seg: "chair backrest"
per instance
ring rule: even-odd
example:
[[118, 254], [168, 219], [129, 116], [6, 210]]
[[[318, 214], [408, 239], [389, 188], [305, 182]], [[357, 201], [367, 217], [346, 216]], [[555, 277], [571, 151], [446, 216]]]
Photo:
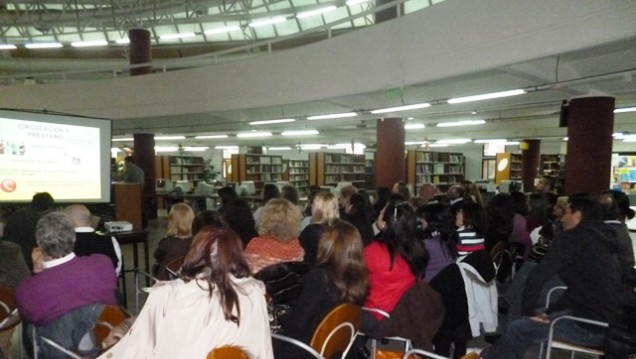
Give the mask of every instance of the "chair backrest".
[[169, 261], [166, 265], [166, 270], [168, 273], [169, 279], [175, 279], [179, 277], [179, 274], [182, 266], [184, 262], [185, 256], [181, 256]]
[[108, 305], [104, 307], [100, 316], [95, 323], [93, 328], [93, 332], [95, 337], [95, 342], [97, 346], [101, 346], [103, 341], [107, 337], [111, 330], [125, 320], [127, 317], [123, 310], [116, 306]]
[[209, 352], [206, 359], [249, 359], [248, 354], [242, 349], [238, 347], [234, 346], [221, 346], [223, 347], [216, 348]]
[[15, 295], [13, 289], [5, 285], [0, 285], [0, 327], [2, 330], [7, 329], [16, 325], [20, 322], [20, 318], [17, 312], [17, 305]]
[[361, 307], [352, 303], [345, 303], [338, 306], [326, 315], [316, 329], [310, 342], [310, 346], [326, 358], [332, 357], [336, 353], [344, 352], [349, 346], [361, 325]]

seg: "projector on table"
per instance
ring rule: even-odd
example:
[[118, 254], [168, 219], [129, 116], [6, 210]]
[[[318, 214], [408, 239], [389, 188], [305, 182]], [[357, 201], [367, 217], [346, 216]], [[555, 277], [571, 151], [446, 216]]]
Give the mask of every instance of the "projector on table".
[[133, 229], [132, 223], [125, 221], [112, 221], [108, 222], [105, 222], [105, 229], [109, 232], [117, 232], [128, 231], [132, 231]]

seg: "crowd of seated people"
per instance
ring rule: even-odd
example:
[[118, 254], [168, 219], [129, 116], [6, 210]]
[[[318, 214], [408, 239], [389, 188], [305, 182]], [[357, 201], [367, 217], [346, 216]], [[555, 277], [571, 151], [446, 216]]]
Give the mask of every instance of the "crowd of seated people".
[[[633, 288], [635, 260], [625, 221], [635, 216], [624, 193], [609, 190], [600, 197], [577, 195], [563, 198], [545, 194], [499, 193], [483, 206], [468, 182], [451, 186], [446, 196], [438, 194], [435, 185], [428, 184], [412, 198], [408, 187], [398, 182], [393, 191], [371, 203], [365, 193], [352, 186], [343, 187], [339, 198], [331, 192], [315, 192], [309, 212], [276, 193], [263, 204], [256, 219], [245, 199], [228, 197], [220, 211], [205, 210], [196, 215], [187, 203], [174, 204], [169, 213], [166, 237], [160, 240], [155, 252], [158, 279], [131, 329], [109, 351], [101, 352], [86, 334], [105, 305], [117, 304], [117, 278], [122, 258], [115, 240], [88, 230], [90, 213], [83, 205], [67, 206], [63, 212], [43, 213], [35, 230], [36, 246], [32, 251], [34, 275], [17, 275], [16, 294], [22, 318], [42, 336], [47, 336], [86, 357], [122, 358], [133, 357], [205, 357], [210, 350], [223, 345], [238, 345], [255, 358], [302, 358], [307, 354], [270, 337], [271, 329], [308, 344], [321, 319], [339, 304], [349, 302], [363, 306], [360, 332], [372, 337], [395, 334], [392, 322], [400, 325], [399, 333], [426, 349], [450, 358], [461, 358], [468, 352], [467, 343], [474, 337], [499, 333], [479, 355], [484, 358], [522, 358], [531, 346], [546, 341], [550, 321], [565, 314], [615, 323], [630, 300], [629, 287]], [[555, 336], [574, 342], [601, 346], [603, 333], [575, 323], [558, 326]], [[562, 283], [569, 288], [546, 310], [544, 306], [547, 288]], [[350, 359], [368, 356], [366, 339], [359, 335], [350, 352]], [[183, 256], [183, 263], [176, 279], [164, 275], [168, 261]], [[492, 257], [500, 250], [508, 256], [509, 267]], [[412, 312], [413, 301], [423, 307]]]

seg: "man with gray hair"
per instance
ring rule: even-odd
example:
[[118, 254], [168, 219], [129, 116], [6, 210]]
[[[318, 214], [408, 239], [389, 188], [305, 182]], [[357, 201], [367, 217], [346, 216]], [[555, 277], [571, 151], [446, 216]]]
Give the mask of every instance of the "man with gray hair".
[[[35, 275], [21, 281], [16, 290], [17, 305], [21, 316], [26, 322], [35, 326], [39, 335], [45, 336], [70, 349], [82, 349], [81, 340], [101, 313], [104, 304], [116, 305], [117, 278], [111, 260], [106, 256], [101, 254], [79, 257], [74, 254], [75, 234], [73, 226], [64, 213], [54, 212], [41, 217], [36, 228], [36, 238], [38, 247], [33, 250], [34, 269]], [[92, 342], [88, 346], [92, 348]]]

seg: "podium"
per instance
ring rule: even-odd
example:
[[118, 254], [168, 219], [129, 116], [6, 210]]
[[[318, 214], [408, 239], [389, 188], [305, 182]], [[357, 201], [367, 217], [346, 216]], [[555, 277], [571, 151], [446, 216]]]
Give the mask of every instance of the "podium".
[[133, 226], [133, 230], [143, 230], [142, 223], [141, 186], [139, 183], [117, 183], [113, 185], [114, 193], [115, 217], [115, 221], [129, 221]]

